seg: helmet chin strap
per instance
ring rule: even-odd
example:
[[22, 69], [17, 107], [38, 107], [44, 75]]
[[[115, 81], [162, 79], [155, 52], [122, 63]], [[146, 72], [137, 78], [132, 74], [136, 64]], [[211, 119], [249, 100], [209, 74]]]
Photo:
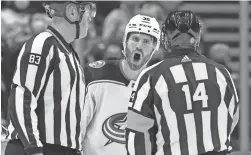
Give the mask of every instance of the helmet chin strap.
[[74, 22], [74, 23], [76, 26], [76, 35], [75, 39], [79, 39], [80, 35], [80, 22], [82, 21], [83, 15], [84, 14], [80, 15], [80, 19], [79, 20]]
[[80, 30], [80, 22], [78, 21], [75, 22], [76, 28], [76, 38], [74, 39], [78, 39], [79, 38]]

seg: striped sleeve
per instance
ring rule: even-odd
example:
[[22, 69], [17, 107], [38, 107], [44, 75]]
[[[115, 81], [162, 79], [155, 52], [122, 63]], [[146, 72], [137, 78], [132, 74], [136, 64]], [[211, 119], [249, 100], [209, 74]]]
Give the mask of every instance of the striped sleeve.
[[136, 82], [132, 93], [130, 99], [128, 112], [127, 117], [126, 140], [126, 145], [127, 153], [131, 155], [150, 155], [152, 154], [155, 143], [153, 139], [154, 139], [155, 135], [153, 131], [153, 127], [155, 123], [155, 118], [153, 102], [153, 90], [152, 85], [153, 86], [151, 81], [152, 77], [147, 71], [148, 71], [154, 67], [161, 63], [161, 62], [158, 63], [142, 71]]
[[41, 90], [44, 84], [45, 80], [45, 76], [52, 56], [53, 51], [53, 46], [51, 46], [52, 38], [50, 33], [44, 32], [26, 42], [23, 46], [18, 57], [17, 62], [16, 70], [14, 74], [13, 80], [13, 84], [9, 98], [9, 105], [8, 109], [11, 122], [17, 132], [19, 137], [23, 144], [27, 154], [32, 154], [42, 152], [42, 144], [39, 139], [38, 123], [38, 119], [35, 110], [37, 106], [37, 101]]
[[135, 101], [131, 101], [133, 102], [131, 109], [130, 106], [128, 111], [127, 118], [127, 123], [126, 138], [127, 142], [126, 146], [127, 150], [130, 155], [151, 155], [152, 150], [151, 152], [152, 147], [150, 134], [149, 131], [153, 126], [154, 124], [153, 114], [153, 110], [151, 106], [152, 95], [150, 85], [150, 77], [146, 75], [140, 79], [138, 88], [134, 95]]
[[231, 75], [227, 69], [225, 67], [225, 71], [227, 72], [227, 80], [228, 78], [230, 82], [229, 82], [232, 89], [232, 96], [229, 106], [229, 111], [230, 115], [233, 120], [232, 126], [231, 127], [230, 134], [232, 133], [237, 124], [239, 120], [239, 100], [235, 85], [232, 79]]

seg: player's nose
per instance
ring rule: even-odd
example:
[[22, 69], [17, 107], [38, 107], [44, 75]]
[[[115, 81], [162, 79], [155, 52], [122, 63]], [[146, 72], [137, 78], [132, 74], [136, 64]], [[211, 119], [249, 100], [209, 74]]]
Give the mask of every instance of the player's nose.
[[139, 49], [142, 49], [143, 42], [141, 41], [138, 42], [136, 47]]

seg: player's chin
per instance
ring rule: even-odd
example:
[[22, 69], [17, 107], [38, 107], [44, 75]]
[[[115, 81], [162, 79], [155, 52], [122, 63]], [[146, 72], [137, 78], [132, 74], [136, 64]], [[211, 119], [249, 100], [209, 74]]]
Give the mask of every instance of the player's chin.
[[131, 69], [135, 71], [140, 69], [143, 65], [143, 61], [144, 61], [143, 57], [140, 55], [139, 57], [135, 57], [135, 53], [132, 57], [131, 55], [130, 61], [130, 65]]
[[144, 64], [140, 61], [135, 61], [131, 62], [131, 69], [135, 71], [140, 69], [143, 65]]

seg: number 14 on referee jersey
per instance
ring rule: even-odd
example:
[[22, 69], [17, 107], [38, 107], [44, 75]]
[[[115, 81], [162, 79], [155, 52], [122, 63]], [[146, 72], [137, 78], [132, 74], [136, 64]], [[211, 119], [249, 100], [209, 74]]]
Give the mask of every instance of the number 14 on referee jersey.
[[184, 91], [187, 105], [187, 110], [192, 110], [192, 101], [197, 101], [201, 100], [202, 102], [202, 106], [203, 108], [207, 108], [208, 106], [207, 99], [208, 101], [208, 95], [206, 93], [205, 85], [202, 81], [202, 83], [199, 83], [196, 89], [194, 94], [193, 95], [193, 96], [191, 100], [191, 95], [190, 90], [188, 84], [184, 85], [183, 84], [182, 91]]

